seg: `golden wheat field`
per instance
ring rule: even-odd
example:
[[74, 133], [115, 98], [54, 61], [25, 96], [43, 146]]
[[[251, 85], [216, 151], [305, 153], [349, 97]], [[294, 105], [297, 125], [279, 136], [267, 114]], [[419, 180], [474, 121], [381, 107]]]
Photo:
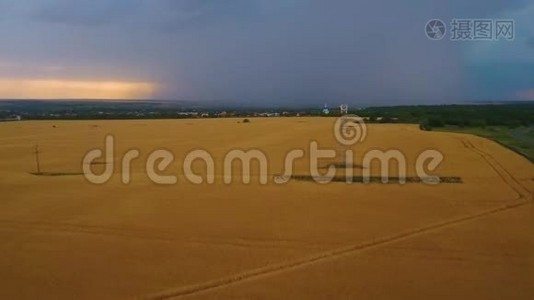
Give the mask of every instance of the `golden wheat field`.
[[[531, 203], [534, 190], [534, 166], [527, 160], [491, 141], [470, 135], [420, 131], [416, 125], [369, 125], [366, 140], [351, 147], [355, 154], [354, 174], [361, 174], [361, 155], [373, 149], [399, 149], [406, 157], [408, 176], [414, 176], [416, 157], [426, 149], [438, 149], [445, 157], [433, 175], [461, 177], [462, 183], [442, 183], [435, 185], [417, 183], [397, 184], [332, 182], [328, 184], [294, 180], [277, 185], [270, 179], [283, 171], [286, 152], [303, 148], [306, 157], [295, 162], [294, 174], [309, 175], [308, 149], [311, 141], [317, 141], [320, 148], [337, 149], [333, 131], [334, 118], [253, 118], [249, 124], [232, 119], [97, 121], [29, 121], [0, 123], [0, 299], [121, 299], [144, 298], [167, 299], [207, 299], [218, 298], [261, 299], [534, 299], [534, 209]], [[242, 184], [239, 169], [233, 169], [234, 180], [230, 185], [223, 182], [223, 157], [232, 149], [259, 149], [268, 157], [268, 184], [259, 184], [257, 165], [253, 164], [251, 184]], [[109, 182], [99, 185], [88, 182], [81, 173], [83, 156], [91, 149], [103, 147], [108, 133], [115, 138], [114, 173]], [[204, 149], [212, 155], [215, 165], [215, 183], [193, 184], [185, 178], [182, 165], [185, 155], [193, 149]], [[177, 184], [161, 185], [153, 183], [146, 174], [146, 159], [156, 149], [166, 149], [174, 154], [175, 160], [159, 174], [177, 176]], [[138, 149], [140, 157], [132, 161], [132, 176], [129, 184], [121, 183], [121, 159], [128, 149]], [[39, 145], [40, 175], [36, 175], [34, 145]], [[204, 175], [205, 165], [194, 163], [193, 170]], [[95, 172], [107, 166], [104, 160], [93, 166]], [[377, 174], [380, 166], [372, 165], [371, 174]]]

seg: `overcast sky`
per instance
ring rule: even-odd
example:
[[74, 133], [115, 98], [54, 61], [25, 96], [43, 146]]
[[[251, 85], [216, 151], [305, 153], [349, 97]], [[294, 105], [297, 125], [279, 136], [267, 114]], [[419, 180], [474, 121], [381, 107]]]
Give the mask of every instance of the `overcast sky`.
[[[238, 101], [246, 103], [363, 103], [367, 104], [446, 103], [483, 100], [534, 100], [534, 2], [525, 0], [453, 0], [441, 1], [419, 0], [407, 1], [387, 0], [153, 0], [0, 0], [0, 98], [16, 97], [49, 98], [59, 97], [134, 98], [171, 99], [200, 101]], [[432, 18], [439, 18], [449, 25], [453, 18], [493, 19], [515, 19], [515, 41], [450, 41], [449, 34], [441, 41], [429, 40], [425, 34], [425, 23]]]

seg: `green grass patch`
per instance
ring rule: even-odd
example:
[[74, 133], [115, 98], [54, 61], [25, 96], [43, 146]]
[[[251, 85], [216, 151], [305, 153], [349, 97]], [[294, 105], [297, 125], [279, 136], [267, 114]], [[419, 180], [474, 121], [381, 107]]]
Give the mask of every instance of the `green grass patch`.
[[435, 131], [439, 131], [454, 132], [472, 134], [490, 139], [504, 146], [525, 157], [534, 163], [534, 127], [522, 127], [512, 128], [504, 126], [473, 127], [445, 126], [441, 128], [434, 128]]

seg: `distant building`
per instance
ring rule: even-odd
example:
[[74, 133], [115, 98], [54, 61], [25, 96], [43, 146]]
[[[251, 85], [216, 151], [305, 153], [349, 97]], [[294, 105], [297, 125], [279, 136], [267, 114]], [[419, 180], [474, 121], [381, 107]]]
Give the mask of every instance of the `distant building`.
[[348, 106], [347, 104], [343, 104], [339, 106], [340, 110], [340, 114], [342, 115], [344, 115], [348, 114]]
[[327, 115], [331, 112], [330, 111], [327, 104], [325, 103], [323, 107], [322, 112], [323, 114]]
[[177, 115], [184, 117], [196, 117], [198, 116], [198, 112], [177, 112]]
[[22, 119], [20, 115], [14, 115], [16, 116], [11, 116], [3, 118], [0, 118], [0, 122], [17, 121], [21, 121], [21, 119]]

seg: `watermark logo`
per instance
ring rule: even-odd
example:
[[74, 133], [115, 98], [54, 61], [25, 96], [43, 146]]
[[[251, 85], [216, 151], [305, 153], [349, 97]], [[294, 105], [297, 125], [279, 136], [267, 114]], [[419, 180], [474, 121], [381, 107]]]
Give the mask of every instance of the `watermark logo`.
[[425, 32], [427, 37], [432, 40], [439, 40], [443, 39], [446, 33], [446, 26], [444, 22], [438, 19], [432, 19], [427, 22], [425, 26]]
[[[515, 21], [511, 19], [463, 19], [455, 18], [450, 21], [450, 41], [495, 41], [502, 40], [513, 41], [515, 38]], [[438, 19], [430, 19], [425, 26], [425, 32], [427, 37], [431, 40], [439, 40], [443, 39], [447, 30], [446, 24], [442, 21]]]
[[343, 145], [348, 146], [353, 145], [359, 142], [363, 142], [367, 135], [367, 127], [364, 121], [361, 117], [354, 115], [346, 115], [337, 119], [334, 126], [334, 134], [337, 142]]

